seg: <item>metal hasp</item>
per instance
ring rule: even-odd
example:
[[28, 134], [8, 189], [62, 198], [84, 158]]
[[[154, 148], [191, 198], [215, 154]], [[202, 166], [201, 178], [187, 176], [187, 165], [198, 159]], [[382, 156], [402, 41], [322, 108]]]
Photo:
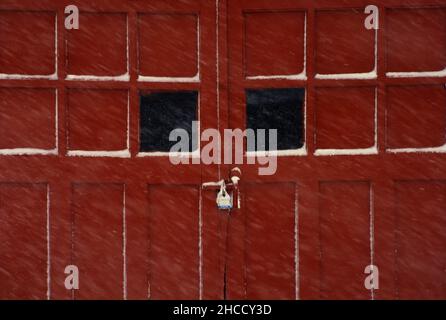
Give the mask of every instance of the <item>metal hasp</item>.
[[222, 179], [222, 180], [214, 182], [207, 182], [202, 184], [202, 188], [204, 189], [217, 190], [216, 200], [217, 208], [221, 210], [226, 210], [229, 212], [233, 209], [240, 209], [240, 201], [239, 182], [241, 178], [241, 171], [237, 166], [231, 170], [229, 179], [227, 180]]

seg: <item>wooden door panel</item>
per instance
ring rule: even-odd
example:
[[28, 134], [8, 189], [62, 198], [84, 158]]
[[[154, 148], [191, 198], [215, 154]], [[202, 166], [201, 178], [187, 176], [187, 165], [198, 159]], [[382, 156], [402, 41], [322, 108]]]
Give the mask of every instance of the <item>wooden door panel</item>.
[[0, 270], [0, 298], [5, 299], [46, 299], [49, 295], [49, 234], [49, 200], [48, 185], [41, 183], [0, 183], [0, 259], [1, 263]]
[[396, 181], [394, 186], [395, 216], [395, 241], [394, 245], [395, 253], [395, 264], [396, 298], [403, 299], [416, 299], [420, 297], [424, 299], [443, 299], [446, 295], [446, 256], [445, 252], [446, 242], [445, 230], [446, 226], [446, 181]]
[[175, 185], [168, 186], [152, 185], [149, 188], [149, 239], [148, 293], [150, 299], [198, 299], [200, 287], [199, 268], [200, 263], [199, 250], [199, 200], [199, 188], [195, 186]]
[[[180, 2], [173, 0], [162, 1], [80, 0], [76, 2], [45, 0], [39, 2], [8, 0], [0, 4], [0, 98], [0, 188], [5, 202], [0, 220], [5, 228], [11, 224], [9, 212], [17, 212], [18, 216], [34, 214], [29, 223], [35, 223], [33, 228], [22, 220], [22, 227], [37, 240], [32, 246], [23, 239], [15, 239], [15, 245], [1, 247], [0, 254], [10, 255], [11, 249], [24, 247], [23, 254], [35, 246], [35, 254], [44, 259], [44, 264], [30, 253], [27, 261], [24, 256], [14, 262], [0, 263], [0, 268], [21, 270], [23, 278], [4, 279], [0, 297], [76, 299], [125, 299], [200, 298], [199, 214], [200, 190], [203, 172], [200, 164], [174, 166], [166, 155], [141, 154], [141, 96], [151, 92], [195, 91], [198, 97], [197, 107], [201, 128], [218, 128], [216, 85], [216, 10], [214, 2], [189, 0]], [[9, 191], [3, 195], [3, 185], [23, 182], [33, 186], [46, 181], [42, 199], [25, 189], [16, 191], [24, 200], [10, 196]], [[80, 9], [80, 30], [65, 29], [65, 6], [73, 4]], [[79, 269], [79, 290], [70, 291], [65, 288], [65, 266], [75, 264]], [[50, 233], [46, 241], [46, 223], [38, 219], [46, 217], [46, 186], [48, 186], [49, 215], [54, 218], [47, 227]], [[32, 263], [36, 265], [36, 279], [30, 280], [23, 268]], [[10, 232], [0, 233], [0, 239], [12, 237]], [[50, 249], [50, 262], [46, 262], [47, 241]], [[26, 281], [30, 281], [29, 287], [18, 289]], [[40, 213], [40, 208], [45, 205], [45, 212]]]
[[[299, 185], [298, 207], [299, 211], [299, 297], [305, 299], [377, 299], [397, 298], [401, 289], [401, 296], [424, 298], [444, 296], [441, 280], [428, 291], [429, 283], [441, 277], [442, 256], [439, 242], [433, 234], [443, 225], [441, 215], [434, 207], [443, 208], [443, 196], [437, 183], [428, 184], [429, 194], [412, 195], [413, 190], [424, 186], [398, 186], [399, 201], [393, 199], [395, 181], [434, 180], [444, 179], [444, 121], [446, 117], [444, 59], [444, 1], [422, 1], [409, 5], [398, 0], [375, 2], [380, 14], [378, 30], [364, 28], [366, 2], [346, 1], [338, 3], [323, 0], [313, 1], [281, 0], [270, 2], [259, 0], [229, 1], [228, 6], [227, 60], [228, 66], [228, 128], [247, 128], [247, 90], [259, 90], [305, 88], [303, 124], [304, 131], [303, 148], [289, 150], [278, 156], [276, 173], [271, 176], [258, 176], [258, 166], [243, 166], [242, 184], [265, 185], [293, 181]], [[379, 289], [370, 290], [365, 287], [365, 267], [374, 263], [379, 269]], [[394, 222], [406, 210], [411, 212], [405, 224], [399, 225]], [[432, 222], [414, 223], [422, 211]], [[423, 243], [427, 251], [416, 245], [416, 237], [425, 235]], [[298, 28], [298, 13], [305, 17], [303, 30]], [[296, 74], [297, 66], [304, 59], [303, 74]], [[244, 255], [232, 259], [246, 265]], [[404, 254], [394, 254], [395, 247], [404, 248]], [[422, 280], [420, 268], [424, 268], [429, 275]], [[257, 35], [253, 28], [257, 23], [263, 32]], [[401, 272], [407, 280], [393, 280]], [[242, 210], [248, 212], [253, 205], [248, 202]], [[274, 41], [288, 37], [285, 45]], [[285, 18], [290, 16], [296, 17], [291, 24]], [[430, 262], [416, 264], [422, 258]], [[304, 43], [302, 57], [298, 50]]]
[[320, 75], [335, 74], [368, 73], [373, 71], [375, 67], [375, 31], [364, 28], [364, 17], [363, 8], [346, 9], [340, 8], [315, 11], [315, 45], [316, 49], [315, 64], [315, 72]]
[[364, 269], [371, 264], [372, 253], [371, 249], [372, 233], [371, 224], [373, 211], [371, 205], [371, 188], [368, 182], [332, 181], [319, 183], [319, 218], [320, 256], [321, 262], [320, 295], [321, 299], [367, 299], [371, 297], [370, 292], [364, 285]]
[[386, 147], [390, 149], [421, 148], [430, 148], [441, 147], [445, 145], [446, 141], [444, 133], [446, 129], [446, 120], [444, 116], [446, 109], [446, 91], [444, 85], [441, 84], [437, 85], [387, 86], [387, 101], [386, 110], [387, 114], [386, 131], [387, 136], [386, 143]]
[[[0, 4], [0, 240], [0, 298], [155, 299], [335, 298], [340, 299], [398, 298], [444, 298], [444, 227], [446, 165], [445, 156], [446, 9], [444, 0], [419, 1], [408, 4], [402, 0], [376, 0], [380, 12], [379, 30], [367, 30], [363, 26], [365, 1], [291, 0], [146, 1], [98, 0], [77, 0], [81, 15], [79, 31], [64, 29], [64, 8], [70, 1], [3, 0]], [[141, 144], [141, 96], [156, 92], [195, 91], [198, 97], [197, 108], [200, 129], [247, 128], [247, 92], [276, 91], [300, 90], [299, 117], [288, 123], [299, 132], [299, 149], [281, 150], [274, 176], [258, 176], [258, 165], [240, 164], [242, 208], [228, 214], [215, 209], [215, 192], [199, 188], [201, 183], [226, 178], [231, 165], [172, 165], [167, 155], [143, 154]], [[380, 270], [380, 289], [371, 291], [364, 288], [364, 267], [374, 262]], [[74, 263], [80, 268], [80, 289], [73, 292], [64, 288], [65, 266]]]
[[78, 267], [81, 280], [79, 290], [73, 290], [74, 298], [79, 299], [122, 299], [125, 291], [125, 202], [125, 188], [123, 184], [77, 183], [72, 185], [72, 263]]
[[229, 220], [233, 218], [228, 216], [227, 212], [219, 211], [216, 207], [216, 190], [201, 190], [201, 230], [200, 234], [201, 240], [201, 261], [202, 265], [201, 269], [202, 277], [202, 293], [201, 298], [207, 300], [215, 300], [224, 299], [227, 294], [228, 267], [229, 249], [233, 254], [235, 248], [229, 248], [230, 243], [229, 232]]
[[296, 186], [292, 183], [267, 183], [263, 184], [250, 184], [245, 186], [244, 193], [245, 232], [244, 236], [245, 244], [246, 299], [296, 299], [298, 290], [297, 275], [297, 234], [298, 230], [297, 223], [297, 211]]
[[[387, 51], [387, 67], [390, 72], [432, 72], [445, 70], [446, 66], [446, 30], [443, 23], [446, 19], [446, 8], [439, 8], [419, 7], [417, 8], [391, 8], [386, 10], [386, 27], [388, 31], [386, 39]], [[404, 37], [405, 41], [399, 41], [397, 40]], [[407, 21], [411, 21], [411, 25], [406, 25]], [[414, 47], [412, 43], [418, 43]]]
[[[53, 153], [57, 146], [56, 137], [56, 128], [55, 114], [57, 109], [56, 100], [56, 90], [43, 88], [19, 88], [0, 88], [0, 95], [2, 99], [0, 105], [0, 135], [2, 138], [0, 144], [0, 149], [7, 149], [13, 154], [19, 154], [21, 150], [28, 149], [39, 150], [44, 153]], [[16, 152], [12, 151], [16, 148]]]
[[[138, 36], [139, 68], [140, 75], [148, 77], [177, 77], [192, 78], [198, 74], [198, 34], [199, 30], [198, 25], [198, 16], [193, 14], [142, 14], [138, 15]], [[164, 59], [162, 58], [169, 55], [170, 59]]]
[[[245, 37], [244, 48], [245, 76], [253, 78], [262, 76], [277, 77], [289, 75], [298, 75], [304, 70], [304, 37], [300, 36], [304, 34], [305, 22], [305, 14], [299, 11], [293, 12], [250, 12], [248, 11], [244, 13], [244, 23]], [[286, 29], [288, 32], [281, 32]], [[269, 51], [269, 55], [264, 53]]]
[[67, 74], [74, 76], [119, 76], [128, 74], [128, 64], [126, 60], [128, 42], [127, 41], [127, 15], [123, 13], [93, 13], [81, 11], [82, 27], [76, 30], [74, 29], [66, 31], [67, 54], [68, 58], [66, 62]]
[[56, 59], [55, 36], [56, 16], [55, 12], [45, 11], [33, 11], [31, 6], [28, 10], [18, 11], [9, 11], [5, 10], [0, 12], [0, 31], [3, 35], [0, 41], [0, 74], [33, 75], [39, 75], [48, 76], [53, 75], [56, 71]]

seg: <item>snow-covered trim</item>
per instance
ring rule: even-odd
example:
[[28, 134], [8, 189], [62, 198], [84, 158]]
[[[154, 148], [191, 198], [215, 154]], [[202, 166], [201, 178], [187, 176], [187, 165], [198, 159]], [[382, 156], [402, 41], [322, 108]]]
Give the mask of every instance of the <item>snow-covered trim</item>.
[[246, 79], [249, 80], [266, 80], [270, 79], [279, 80], [307, 80], [307, 77], [304, 70], [304, 72], [301, 73], [296, 75], [267, 75], [251, 76], [247, 76]]
[[377, 146], [374, 146], [369, 148], [349, 149], [319, 149], [315, 151], [314, 155], [317, 156], [324, 156], [345, 155], [371, 155], [378, 154], [378, 150]]
[[392, 153], [446, 153], [446, 144], [443, 145], [438, 147], [413, 148], [391, 148], [386, 150], [387, 152]]
[[[67, 156], [82, 157], [108, 157], [127, 158], [131, 158], [130, 149], [130, 128], [129, 130], [130, 122], [130, 95], [127, 91], [127, 115], [126, 138], [126, 149], [120, 150], [67, 150]], [[68, 134], [69, 137], [69, 131]]]
[[197, 74], [193, 77], [167, 77], [147, 76], [138, 76], [138, 81], [141, 82], [170, 82], [183, 83], [194, 82], [196, 83], [200, 81], [199, 75], [198, 71]]
[[345, 79], [346, 80], [356, 79], [361, 80], [373, 79], [377, 79], [377, 66], [378, 62], [377, 60], [378, 52], [377, 54], [378, 48], [378, 33], [376, 29], [375, 31], [375, 35], [374, 56], [374, 67], [372, 71], [364, 73], [355, 73], [333, 74], [316, 74], [315, 77], [316, 79], [339, 80]]
[[305, 156], [307, 155], [306, 144], [304, 144], [301, 148], [297, 149], [279, 150], [259, 151], [247, 151], [246, 153], [246, 157], [261, 157], [282, 156]]
[[130, 151], [127, 149], [123, 150], [113, 151], [97, 151], [75, 150], [71, 150], [67, 151], [67, 156], [80, 157], [111, 157], [126, 158], [130, 158]]
[[129, 69], [129, 20], [127, 14], [126, 16], [126, 66], [127, 70], [124, 74], [116, 76], [108, 76], [86, 75], [78, 75], [68, 74], [65, 79], [65, 80], [72, 81], [130, 81]]
[[138, 152], [136, 156], [137, 157], [166, 157], [185, 158], [192, 158], [199, 159], [200, 157], [200, 150], [198, 149], [192, 152]]
[[127, 236], [126, 215], [126, 186], [124, 183], [123, 188], [123, 207], [122, 214], [123, 224], [122, 237], [123, 244], [122, 242], [123, 248], [122, 252], [123, 260], [123, 299], [127, 301], [127, 251], [126, 253], [127, 247]]
[[200, 18], [197, 14], [197, 23], [196, 27], [197, 33], [197, 73], [192, 77], [173, 77], [157, 76], [153, 76], [139, 75], [137, 81], [140, 82], [161, 82], [184, 83], [188, 83], [192, 82], [195, 83], [200, 82]]
[[298, 300], [300, 299], [300, 288], [299, 261], [299, 227], [298, 204], [299, 204], [298, 197], [298, 188], [296, 184], [294, 187], [295, 188], [294, 211], [294, 240], [295, 250], [294, 254], [295, 254], [294, 260], [295, 266], [295, 299]]
[[[198, 214], [199, 218], [198, 233], [198, 240], [199, 262], [198, 271], [199, 275], [199, 300], [203, 300], [203, 250], [202, 231], [203, 227], [202, 210], [202, 192], [201, 188], [198, 190], [199, 194], [199, 203]], [[218, 5], [218, 0], [216, 0], [217, 2], [217, 7]]]
[[[374, 194], [373, 185], [369, 184], [369, 189], [370, 187], [369, 194], [369, 208], [370, 222], [369, 220], [370, 228], [370, 263], [373, 273], [374, 263], [374, 242], [375, 244], [374, 237]], [[374, 287], [372, 286], [370, 290], [371, 294], [371, 300], [374, 300]]]
[[390, 78], [401, 78], [408, 77], [406, 78], [426, 77], [446, 77], [446, 68], [440, 71], [436, 71], [416, 72], [388, 72], [387, 71], [386, 76]]
[[264, 75], [250, 76], [246, 76], [247, 81], [248, 80], [307, 80], [306, 70], [307, 64], [307, 14], [305, 11], [304, 16], [304, 47], [303, 49], [304, 53], [303, 70], [300, 74], [284, 75]]
[[0, 80], [31, 80], [35, 79], [44, 80], [57, 80], [58, 78], [58, 62], [57, 64], [58, 58], [58, 28], [57, 24], [58, 24], [57, 14], [55, 14], [55, 30], [54, 34], [55, 38], [54, 42], [55, 46], [54, 57], [54, 72], [53, 74], [45, 75], [40, 75], [18, 74], [10, 74], [0, 73]]
[[377, 78], [377, 74], [376, 69], [372, 71], [367, 73], [356, 73], [336, 74], [316, 74], [315, 77], [317, 79], [338, 80], [347, 79], [345, 80], [355, 79], [362, 80], [371, 79], [375, 79]]
[[125, 74], [117, 76], [105, 76], [85, 75], [68, 75], [66, 76], [66, 80], [73, 81], [129, 81], [130, 77], [128, 73]]
[[1, 149], [0, 151], [0, 155], [4, 156], [4, 155], [8, 156], [13, 155], [55, 155], [59, 154], [57, 148], [53, 149], [49, 149], [27, 148], [14, 148], [12, 149]]
[[58, 79], [57, 74], [57, 72], [54, 73], [50, 75], [34, 75], [14, 74], [8, 74], [0, 73], [0, 80], [31, 80], [35, 79], [44, 80], [56, 80]]
[[0, 149], [0, 156], [9, 156], [32, 155], [58, 155], [59, 136], [58, 127], [58, 91], [59, 90], [55, 89], [55, 128], [54, 126], [55, 131], [54, 135], [55, 139], [55, 148], [51, 149], [33, 148], [16, 148]]
[[374, 105], [375, 109], [374, 114], [374, 145], [368, 148], [346, 149], [316, 149], [314, 153], [315, 156], [324, 156], [347, 155], [373, 155], [378, 154], [378, 94], [376, 86], [375, 89], [375, 101]]
[[50, 187], [48, 183], [46, 186], [47, 195], [46, 216], [46, 227], [47, 235], [46, 233], [47, 241], [47, 293], [47, 300], [50, 300], [51, 296], [51, 256], [50, 235], [50, 226], [51, 228], [50, 219]]

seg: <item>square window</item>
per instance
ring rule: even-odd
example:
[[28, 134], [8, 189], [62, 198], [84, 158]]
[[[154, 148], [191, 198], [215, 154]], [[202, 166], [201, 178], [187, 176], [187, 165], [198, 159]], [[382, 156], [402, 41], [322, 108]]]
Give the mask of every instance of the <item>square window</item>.
[[376, 110], [375, 99], [376, 91], [374, 87], [356, 87], [352, 88], [319, 88], [316, 90], [315, 123], [315, 136], [316, 154], [324, 149], [334, 150], [335, 149], [363, 149], [375, 147], [376, 135], [376, 131], [375, 127], [376, 119]]
[[446, 71], [446, 8], [419, 8], [415, 9], [386, 9], [387, 51], [387, 71], [392, 72], [433, 72]]
[[316, 70], [317, 75], [340, 74], [346, 74], [369, 73], [374, 71], [375, 67], [375, 29], [367, 30], [363, 24], [366, 17], [361, 9], [350, 9], [350, 10], [334, 11], [320, 11], [316, 12]]
[[10, 149], [29, 148], [47, 150], [56, 148], [56, 93], [54, 89], [3, 88], [0, 88], [0, 149]]
[[431, 148], [444, 146], [446, 142], [446, 91], [443, 85], [419, 85], [417, 86], [400, 86], [388, 87], [387, 92], [386, 123], [386, 146], [391, 149], [410, 148]]
[[35, 75], [49, 76], [55, 74], [55, 13], [45, 12], [29, 12], [7, 11], [0, 11], [0, 74]]
[[89, 155], [88, 151], [120, 151], [128, 149], [128, 92], [124, 90], [108, 90], [86, 89], [70, 89], [68, 92], [68, 150], [81, 151], [81, 154], [74, 152], [68, 153], [74, 155]]
[[156, 77], [179, 77], [192, 78], [198, 75], [198, 16], [190, 14], [142, 14], [138, 16], [138, 33], [139, 73], [141, 76]]
[[304, 72], [305, 38], [305, 12], [257, 12], [244, 14], [245, 20], [245, 62], [245, 76], [249, 77], [264, 76], [285, 76], [298, 75]]
[[70, 80], [70, 75], [75, 76], [94, 76], [98, 77], [111, 76], [121, 76], [127, 74], [128, 57], [127, 56], [127, 17], [125, 14], [99, 13], [90, 13], [80, 12], [80, 29], [67, 30], [67, 69]]
[[[169, 141], [169, 137], [172, 130], [177, 129], [184, 129], [188, 133], [189, 141], [189, 151], [195, 151], [197, 147], [198, 136], [193, 135], [192, 129], [193, 121], [197, 121], [198, 117], [198, 92], [194, 91], [180, 91], [176, 92], [157, 92], [146, 94], [142, 94], [140, 98], [140, 152], [169, 152], [171, 148], [178, 141]], [[194, 132], [198, 134], [197, 128], [194, 128]]]
[[257, 143], [257, 129], [266, 129], [265, 140], [266, 145], [264, 149], [271, 150], [269, 144], [268, 135], [268, 129], [277, 129], [277, 150], [300, 149], [304, 144], [304, 103], [305, 89], [301, 88], [283, 88], [279, 89], [255, 89], [246, 90], [247, 116], [246, 128], [253, 129], [256, 133], [256, 149], [252, 150], [252, 145], [248, 151], [252, 151], [262, 150]]

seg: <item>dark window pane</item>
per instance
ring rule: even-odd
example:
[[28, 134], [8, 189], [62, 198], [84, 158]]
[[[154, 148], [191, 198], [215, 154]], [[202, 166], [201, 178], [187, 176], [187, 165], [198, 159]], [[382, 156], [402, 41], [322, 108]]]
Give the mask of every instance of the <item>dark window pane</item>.
[[[266, 129], [266, 149], [270, 150], [268, 139], [268, 129], [277, 129], [277, 150], [297, 149], [302, 147], [304, 142], [303, 123], [304, 119], [303, 112], [303, 108], [305, 89], [301, 88], [287, 88], [283, 89], [266, 89], [246, 90], [247, 112], [247, 120], [246, 127], [254, 130], [261, 129]], [[257, 144], [256, 150], [260, 149]]]
[[170, 151], [172, 145], [176, 144], [176, 141], [169, 141], [169, 136], [172, 130], [177, 129], [183, 129], [187, 131], [189, 135], [189, 151], [192, 150], [192, 138], [197, 142], [197, 137], [192, 137], [192, 121], [197, 121], [197, 109], [198, 93], [195, 91], [182, 91], [178, 92], [159, 92], [140, 96], [140, 151], [147, 152], [161, 151], [166, 152]]

